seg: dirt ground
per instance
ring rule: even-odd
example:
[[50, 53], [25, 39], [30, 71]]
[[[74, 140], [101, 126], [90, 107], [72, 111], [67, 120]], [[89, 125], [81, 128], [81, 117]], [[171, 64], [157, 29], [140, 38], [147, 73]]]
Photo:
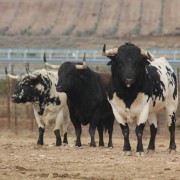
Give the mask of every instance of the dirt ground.
[[[78, 148], [74, 146], [75, 136], [73, 127], [71, 130], [68, 139], [70, 145], [58, 147], [54, 146], [55, 138], [51, 129], [46, 129], [44, 140], [46, 145], [42, 146], [36, 146], [37, 136], [38, 136], [37, 131], [21, 130], [16, 131], [4, 129], [0, 132], [0, 180], [9, 179], [17, 180], [22, 179], [62, 179], [69, 180], [67, 179], [98, 180], [138, 179], [159, 179], [157, 180], [166, 179], [179, 179], [180, 175], [180, 130], [176, 130], [176, 135], [177, 151], [170, 154], [167, 149], [169, 144], [169, 135], [166, 128], [160, 128], [156, 140], [156, 151], [153, 153], [146, 154], [142, 157], [135, 156], [136, 138], [134, 133], [133, 126], [131, 127], [130, 138], [132, 149], [132, 156], [122, 156], [123, 138], [120, 129], [116, 124], [114, 131], [113, 138], [114, 149], [107, 148], [107, 134], [105, 134], [105, 141], [106, 147], [102, 148], [98, 147], [94, 148], [89, 148], [89, 142], [90, 140], [87, 127], [83, 127], [82, 142], [82, 147]], [[146, 126], [143, 139], [144, 148], [147, 148], [149, 137], [149, 127]], [[98, 139], [96, 136], [96, 141], [98, 145]]]

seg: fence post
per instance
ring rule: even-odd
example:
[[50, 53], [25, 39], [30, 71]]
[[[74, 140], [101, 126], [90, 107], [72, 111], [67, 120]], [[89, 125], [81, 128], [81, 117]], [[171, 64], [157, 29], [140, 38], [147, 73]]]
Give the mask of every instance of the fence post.
[[10, 112], [11, 114], [10, 109], [10, 81], [9, 77], [6, 77], [7, 84], [5, 85], [7, 85], [6, 88], [7, 102], [7, 114], [8, 126], [9, 130], [11, 126], [11, 119]]
[[[13, 103], [14, 109], [14, 117], [15, 123], [14, 121], [15, 125], [16, 131], [17, 129], [17, 108], [16, 103]], [[17, 80], [12, 79], [11, 88], [11, 92], [13, 92], [15, 84], [15, 81]], [[11, 74], [14, 74], [14, 64], [12, 64], [11, 67]]]

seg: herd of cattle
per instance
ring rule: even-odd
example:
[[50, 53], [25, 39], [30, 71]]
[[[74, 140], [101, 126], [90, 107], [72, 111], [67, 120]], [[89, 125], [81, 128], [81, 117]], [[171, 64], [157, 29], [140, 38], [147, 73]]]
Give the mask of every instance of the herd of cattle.
[[[155, 139], [157, 131], [157, 113], [164, 109], [166, 115], [166, 119], [170, 134], [170, 141], [169, 148], [170, 152], [176, 149], [175, 136], [175, 125], [176, 119], [175, 115], [178, 103], [178, 97], [177, 82], [175, 74], [173, 70], [164, 57], [156, 58], [146, 51], [131, 43], [126, 43], [118, 48], [106, 50], [106, 46], [104, 45], [102, 54], [110, 59], [107, 65], [111, 65], [111, 74], [95, 72], [88, 67], [86, 63], [86, 59], [85, 55], [82, 63], [66, 62], [60, 65], [53, 65], [48, 63], [44, 54], [44, 61], [46, 66], [57, 71], [51, 71], [43, 69], [32, 72], [27, 68], [27, 73], [16, 76], [9, 74], [5, 68], [6, 73], [10, 78], [17, 79], [15, 89], [11, 99], [15, 103], [32, 103], [35, 117], [39, 128], [39, 136], [37, 144], [43, 145], [43, 137], [45, 128], [51, 120], [55, 122], [54, 133], [56, 137], [56, 145], [59, 146], [63, 143], [67, 144], [68, 142], [67, 133], [70, 120], [73, 124], [75, 129], [76, 139], [75, 145], [81, 147], [81, 136], [82, 130], [81, 125], [85, 125], [89, 124], [89, 132], [91, 139], [90, 146], [96, 147], [95, 136], [96, 127], [99, 134], [99, 146], [104, 146], [103, 134], [104, 130], [108, 131], [109, 137], [108, 147], [113, 148], [112, 138], [114, 121], [116, 119], [120, 126], [124, 138], [123, 155], [131, 155], [131, 147], [129, 139], [129, 129], [128, 122], [136, 121], [136, 126], [135, 130], [137, 138], [137, 146], [136, 151], [137, 155], [144, 155], [144, 150], [142, 141], [143, 131], [147, 121], [150, 125], [150, 138], [148, 148], [149, 151], [155, 149]], [[62, 143], [61, 137], [62, 133], [65, 136]]]

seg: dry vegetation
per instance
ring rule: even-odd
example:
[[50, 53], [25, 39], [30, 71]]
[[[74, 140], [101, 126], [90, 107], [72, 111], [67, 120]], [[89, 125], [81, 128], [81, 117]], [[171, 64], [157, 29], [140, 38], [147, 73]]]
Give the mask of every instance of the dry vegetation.
[[149, 1], [135, 0], [85, 0], [87, 1], [79, 0], [70, 1], [68, 0], [43, 0], [30, 0], [32, 1], [20, 0], [16, 1], [12, 0], [0, 0], [0, 11], [4, 15], [0, 17], [0, 48], [69, 48], [100, 49], [103, 43], [106, 43], [110, 46], [116, 46], [127, 41], [131, 41], [145, 48], [160, 48], [164, 47], [171, 48], [179, 48], [180, 36], [180, 14], [179, 12], [180, 0], [153, 0]]

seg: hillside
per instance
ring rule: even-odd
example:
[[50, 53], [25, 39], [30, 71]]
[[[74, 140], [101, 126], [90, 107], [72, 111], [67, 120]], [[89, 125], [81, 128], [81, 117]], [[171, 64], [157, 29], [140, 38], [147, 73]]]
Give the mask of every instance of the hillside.
[[[81, 46], [80, 44], [96, 44], [106, 39], [111, 39], [114, 43], [110, 44], [115, 44], [119, 41], [136, 40], [140, 41], [146, 37], [148, 37], [151, 46], [153, 43], [159, 42], [159, 37], [166, 36], [172, 44], [168, 44], [169, 47], [179, 47], [178, 41], [170, 40], [172, 36], [176, 36], [179, 41], [180, 29], [180, 15], [179, 10], [180, 4], [179, 0], [118, 0], [57, 0], [33, 0], [29, 1], [25, 0], [0, 0], [0, 10], [1, 14], [0, 19], [0, 33], [1, 47], [13, 47], [17, 46], [22, 47], [27, 47], [31, 46], [36, 47], [45, 47], [48, 42], [53, 45], [67, 47]], [[166, 39], [165, 42], [160, 46], [167, 46]], [[26, 42], [25, 44], [26, 39], [32, 43]], [[76, 41], [80, 41], [78, 46]], [[68, 37], [69, 44], [66, 42]], [[37, 39], [39, 39], [39, 44], [37, 43]], [[156, 42], [152, 40], [156, 38]], [[87, 39], [90, 42], [86, 42]]]

